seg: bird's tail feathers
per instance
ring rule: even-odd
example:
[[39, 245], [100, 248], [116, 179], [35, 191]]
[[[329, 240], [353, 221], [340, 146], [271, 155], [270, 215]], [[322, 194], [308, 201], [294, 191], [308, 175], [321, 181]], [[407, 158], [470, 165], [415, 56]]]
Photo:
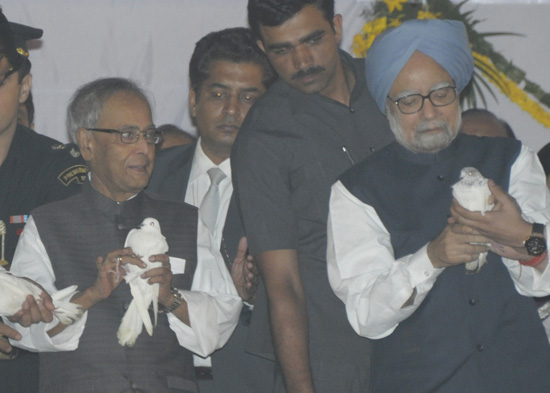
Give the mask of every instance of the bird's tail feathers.
[[69, 325], [80, 319], [84, 311], [81, 306], [66, 300], [61, 299], [70, 299], [78, 292], [76, 284], [63, 289], [56, 292], [51, 295], [53, 303], [55, 308], [53, 312], [54, 315], [62, 324]]
[[[149, 335], [152, 336], [153, 332], [153, 327], [149, 312], [148, 311], [152, 299], [144, 296], [140, 289], [137, 285], [130, 285], [131, 293], [133, 297], [132, 303], [135, 303], [135, 305], [143, 323]], [[156, 285], [158, 288], [158, 284], [154, 284], [153, 287]]]
[[134, 300], [132, 300], [124, 316], [117, 332], [117, 336], [119, 344], [123, 346], [128, 346], [132, 347], [134, 345], [137, 338], [141, 333], [143, 329], [143, 324], [138, 310]]

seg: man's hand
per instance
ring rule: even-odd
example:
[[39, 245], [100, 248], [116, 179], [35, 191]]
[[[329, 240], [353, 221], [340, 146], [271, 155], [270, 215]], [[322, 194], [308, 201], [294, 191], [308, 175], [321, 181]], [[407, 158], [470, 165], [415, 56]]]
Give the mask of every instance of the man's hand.
[[50, 296], [40, 285], [33, 281], [26, 278], [26, 279], [42, 289], [42, 292], [38, 301], [31, 295], [28, 295], [26, 299], [23, 303], [20, 311], [19, 311], [14, 315], [9, 318], [11, 322], [18, 323], [25, 327], [41, 322], [45, 322], [47, 323], [52, 322], [54, 306]]
[[255, 300], [256, 289], [257, 289], [259, 278], [259, 269], [253, 257], [247, 254], [247, 237], [242, 237], [239, 242], [237, 254], [234, 259], [231, 268], [231, 276], [238, 293], [242, 300], [248, 303], [253, 304]]
[[158, 302], [165, 306], [169, 306], [173, 300], [173, 296], [171, 292], [172, 277], [173, 275], [171, 269], [168, 255], [164, 254], [157, 255], [154, 255], [149, 258], [149, 262], [162, 262], [162, 267], [153, 268], [142, 274], [141, 277], [146, 280], [150, 284], [159, 284], [159, 291]]
[[122, 249], [116, 250], [109, 252], [105, 258], [101, 256], [96, 259], [96, 263], [98, 274], [92, 289], [98, 298], [98, 300], [103, 300], [109, 297], [121, 282], [126, 274], [126, 270], [123, 265], [129, 264], [133, 264], [143, 268], [146, 266], [139, 257], [136, 256], [130, 248], [126, 248]]
[[19, 341], [23, 337], [15, 330], [0, 322], [0, 352], [8, 354], [12, 351], [12, 348], [8, 341], [6, 340], [7, 338], [12, 339]]
[[521, 215], [521, 210], [515, 199], [497, 185], [490, 179], [488, 184], [492, 194], [488, 201], [495, 204], [494, 208], [483, 215], [479, 212], [473, 212], [466, 209], [459, 205], [457, 201], [453, 200], [451, 207], [451, 213], [454, 220], [459, 223], [470, 227], [491, 240], [502, 245], [518, 248], [523, 246], [523, 241], [530, 235], [532, 228], [532, 224], [526, 222]]
[[105, 257], [100, 256], [96, 260], [96, 264], [98, 272], [96, 279], [93, 285], [82, 292], [75, 295], [71, 301], [82, 306], [84, 310], [88, 310], [97, 303], [109, 297], [118, 286], [126, 274], [126, 270], [123, 265], [129, 264], [133, 264], [143, 268], [147, 266], [136, 256], [130, 248], [125, 248], [112, 251]]
[[427, 249], [428, 256], [434, 267], [440, 268], [463, 264], [476, 260], [480, 253], [487, 252], [490, 248], [483, 243], [489, 243], [489, 239], [481, 235], [474, 229], [466, 225], [455, 223], [449, 223], [439, 235], [428, 244]]

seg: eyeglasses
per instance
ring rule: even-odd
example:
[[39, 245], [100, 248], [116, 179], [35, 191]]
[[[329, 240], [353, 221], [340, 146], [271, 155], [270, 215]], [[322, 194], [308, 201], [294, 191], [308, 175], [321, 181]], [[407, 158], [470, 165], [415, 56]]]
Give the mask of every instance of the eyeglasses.
[[163, 133], [159, 131], [153, 127], [148, 128], [142, 131], [137, 127], [126, 127], [120, 130], [111, 129], [95, 128], [86, 128], [86, 130], [91, 131], [107, 133], [116, 133], [120, 134], [121, 142], [125, 144], [132, 144], [136, 143], [139, 139], [140, 135], [144, 135], [145, 140], [149, 144], [153, 144], [157, 145], [162, 141], [163, 137]]
[[425, 99], [429, 99], [432, 105], [436, 107], [441, 107], [449, 105], [454, 102], [458, 94], [455, 86], [448, 86], [431, 91], [428, 95], [424, 96], [420, 94], [414, 94], [399, 98], [400, 99], [395, 100], [388, 96], [387, 98], [396, 105], [402, 114], [412, 114], [420, 111], [423, 107]]

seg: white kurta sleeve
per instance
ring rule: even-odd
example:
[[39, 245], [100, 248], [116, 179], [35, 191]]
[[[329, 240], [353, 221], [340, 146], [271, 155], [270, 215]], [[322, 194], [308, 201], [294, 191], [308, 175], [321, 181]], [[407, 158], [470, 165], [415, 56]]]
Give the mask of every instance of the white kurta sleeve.
[[[443, 270], [434, 268], [427, 255], [425, 246], [415, 253], [395, 260], [389, 234], [373, 208], [365, 204], [352, 195], [341, 182], [337, 182], [332, 188], [328, 221], [327, 257], [329, 281], [337, 296], [345, 303], [347, 315], [351, 325], [358, 334], [373, 339], [383, 338], [392, 333], [399, 323], [410, 316], [422, 302], [433, 285], [436, 279]], [[416, 288], [416, 293], [413, 304], [402, 307], [412, 296]]]
[[236, 326], [238, 321], [242, 303], [224, 262], [223, 258], [210, 233], [201, 220], [198, 220], [198, 262], [190, 291], [179, 290], [187, 303], [191, 327], [187, 326], [173, 314], [168, 314], [168, 319], [172, 330], [176, 333], [180, 345], [200, 356], [205, 357], [221, 347], [227, 342]]
[[[529, 222], [538, 222], [546, 225], [547, 243], [550, 232], [550, 193], [546, 184], [546, 176], [536, 154], [527, 147], [522, 146], [521, 152], [511, 168], [509, 194], [515, 198], [521, 209], [524, 219]], [[503, 262], [508, 269], [518, 291], [521, 295], [542, 297], [550, 294], [550, 268], [548, 267], [542, 273], [534, 268], [520, 265], [517, 261], [503, 258]]]
[[[52, 266], [33, 219], [32, 215], [26, 224], [18, 242], [10, 272], [15, 276], [30, 278], [42, 286], [50, 295], [58, 290], [55, 285], [55, 277]], [[78, 346], [79, 340], [84, 330], [87, 317], [87, 311], [80, 319], [52, 338], [48, 336], [47, 332], [59, 323], [55, 317], [52, 322], [35, 324], [25, 328], [6, 319], [5, 323], [20, 332], [22, 336], [22, 341], [11, 341], [12, 345], [31, 351], [47, 352], [75, 350]]]

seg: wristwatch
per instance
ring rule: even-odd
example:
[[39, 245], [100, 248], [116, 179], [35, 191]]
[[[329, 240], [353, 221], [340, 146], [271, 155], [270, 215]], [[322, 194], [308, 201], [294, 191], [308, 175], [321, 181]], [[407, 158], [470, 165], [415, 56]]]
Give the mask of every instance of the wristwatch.
[[166, 307], [161, 304], [159, 304], [159, 313], [167, 313], [165, 314], [171, 313], [177, 309], [183, 302], [184, 300], [181, 294], [177, 288], [173, 287], [171, 287], [171, 292], [174, 296], [174, 300], [173, 301], [170, 305]]
[[524, 245], [529, 255], [535, 256], [539, 256], [545, 252], [547, 248], [546, 241], [544, 234], [545, 225], [538, 223], [533, 223], [533, 227], [531, 235], [524, 241]]

